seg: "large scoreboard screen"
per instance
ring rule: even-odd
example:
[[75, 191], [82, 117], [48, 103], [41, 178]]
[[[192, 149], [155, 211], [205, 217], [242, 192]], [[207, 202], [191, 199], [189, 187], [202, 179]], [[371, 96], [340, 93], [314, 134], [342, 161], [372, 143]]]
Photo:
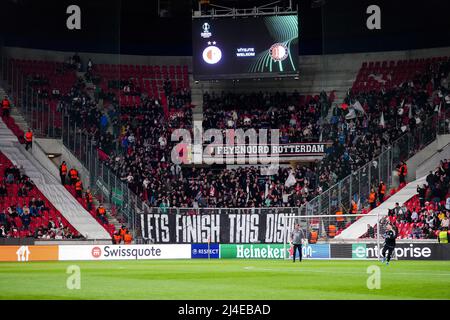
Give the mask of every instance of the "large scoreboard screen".
[[192, 25], [193, 49], [193, 65], [194, 79], [199, 80], [224, 79], [238, 78], [275, 77], [286, 75], [294, 75], [298, 73], [298, 15], [280, 15], [273, 16], [238, 18], [219, 18], [215, 19], [205, 18], [194, 18]]

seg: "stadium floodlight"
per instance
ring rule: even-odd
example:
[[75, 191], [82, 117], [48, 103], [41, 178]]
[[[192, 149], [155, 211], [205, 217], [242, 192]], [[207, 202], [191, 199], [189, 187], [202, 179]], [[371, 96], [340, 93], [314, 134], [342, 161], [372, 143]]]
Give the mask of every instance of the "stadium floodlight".
[[[383, 236], [389, 223], [389, 219], [386, 215], [374, 214], [369, 214], [313, 215], [293, 215], [285, 214], [281, 220], [278, 230], [283, 230], [283, 238], [285, 257], [287, 259], [292, 259], [292, 253], [293, 247], [291, 243], [291, 234], [297, 224], [300, 226], [302, 237], [302, 246], [303, 258], [334, 259], [367, 259], [382, 260], [381, 251], [384, 241]], [[341, 244], [337, 247], [343, 253], [333, 252], [333, 255], [323, 256], [320, 254], [314, 254], [313, 250], [319, 251], [323, 249], [321, 245], [326, 245], [327, 249], [329, 244]], [[349, 244], [349, 246], [342, 246], [342, 244]]]
[[199, 5], [198, 9], [192, 11], [192, 18], [223, 18], [250, 17], [278, 15], [290, 15], [299, 13], [292, 5], [292, 1], [291, 0], [287, 6], [275, 6], [282, 1], [272, 1], [266, 4], [260, 5], [256, 7], [244, 8], [237, 8], [214, 4], [209, 3], [208, 8], [202, 8], [200, 1]]

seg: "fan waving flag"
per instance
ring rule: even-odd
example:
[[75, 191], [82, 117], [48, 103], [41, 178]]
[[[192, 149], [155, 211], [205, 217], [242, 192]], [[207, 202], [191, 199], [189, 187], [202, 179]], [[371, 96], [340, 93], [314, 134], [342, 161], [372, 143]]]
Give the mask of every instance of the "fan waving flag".
[[291, 172], [288, 177], [285, 183], [285, 186], [288, 187], [295, 185], [296, 181], [296, 179], [292, 172]]
[[357, 99], [355, 103], [351, 105], [354, 109], [361, 112], [365, 114], [365, 111], [361, 104]]
[[382, 112], [380, 117], [380, 121], [379, 125], [384, 128], [385, 126], [384, 113]]

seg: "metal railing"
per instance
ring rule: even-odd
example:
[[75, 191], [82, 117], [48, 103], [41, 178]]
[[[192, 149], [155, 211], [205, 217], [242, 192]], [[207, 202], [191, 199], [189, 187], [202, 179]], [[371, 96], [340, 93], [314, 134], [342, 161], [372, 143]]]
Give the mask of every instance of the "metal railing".
[[123, 222], [127, 224], [135, 239], [141, 237], [140, 224], [138, 224], [138, 220], [146, 205], [129, 187], [127, 183], [121, 180], [100, 158], [98, 144], [94, 137], [89, 134], [74, 121], [71, 121], [69, 114], [64, 114], [63, 118], [62, 141], [65, 147], [71, 151], [89, 172], [91, 188], [96, 195], [102, 194], [104, 202], [111, 203], [112, 207], [117, 211]]

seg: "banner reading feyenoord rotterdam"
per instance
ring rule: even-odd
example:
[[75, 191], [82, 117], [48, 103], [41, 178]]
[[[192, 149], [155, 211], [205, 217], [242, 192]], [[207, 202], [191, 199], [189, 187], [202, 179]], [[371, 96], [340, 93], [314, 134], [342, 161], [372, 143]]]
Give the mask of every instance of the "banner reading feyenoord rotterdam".
[[290, 214], [272, 213], [262, 214], [256, 213], [252, 214], [230, 213], [215, 214], [187, 215], [164, 213], [166, 214], [141, 214], [141, 224], [143, 237], [153, 240], [156, 243], [206, 243], [209, 241], [215, 243], [284, 243], [283, 238], [284, 229], [286, 224], [288, 230], [292, 230], [293, 219], [283, 219], [283, 216], [293, 216], [296, 214]]

